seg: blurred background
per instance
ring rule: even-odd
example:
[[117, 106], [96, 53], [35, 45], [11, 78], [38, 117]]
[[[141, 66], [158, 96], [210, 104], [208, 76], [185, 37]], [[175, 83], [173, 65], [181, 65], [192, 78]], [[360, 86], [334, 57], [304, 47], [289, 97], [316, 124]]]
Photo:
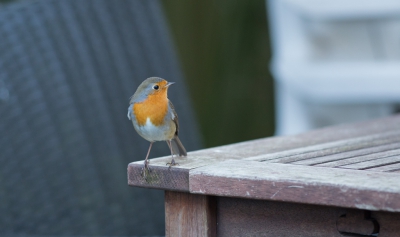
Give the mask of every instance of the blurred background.
[[[137, 135], [126, 115], [129, 98], [144, 79], [151, 76], [160, 76], [177, 83], [168, 92], [180, 118], [180, 138], [188, 151], [269, 136], [274, 134], [273, 86], [268, 71], [269, 47], [265, 1], [237, 2], [222, 2], [204, 1], [200, 2], [125, 0], [116, 1], [102, 0], [22, 0], [18, 1], [3, 1], [0, 11], [0, 125], [0, 216], [0, 236], [57, 236], [61, 235], [88, 236], [164, 236], [164, 207], [162, 191], [127, 187], [126, 170], [128, 162], [144, 159], [149, 143]], [[150, 158], [168, 155], [168, 147], [162, 142], [154, 144]]]
[[275, 83], [276, 125], [275, 135], [294, 134], [316, 128], [336, 124], [353, 122], [390, 115], [397, 112], [400, 99], [400, 40], [400, 2], [395, 0], [373, 1], [351, 0], [327, 1], [321, 2], [313, 0], [269, 0], [268, 5], [268, 15], [273, 56], [270, 64]]
[[274, 104], [273, 81], [269, 73], [268, 63], [271, 55], [265, 1], [260, 0], [250, 1], [214, 1], [184, 2], [172, 0], [174, 1], [162, 1], [164, 7], [189, 90], [200, 126], [205, 147], [214, 146], [274, 135]]
[[[0, 0], [0, 119], [0, 236], [80, 235], [85, 236], [164, 236], [163, 192], [126, 186], [126, 167], [129, 162], [144, 159], [149, 143], [137, 135], [126, 115], [129, 98], [144, 79], [150, 76], [160, 76], [177, 83], [168, 93], [180, 117], [180, 137], [188, 151], [276, 135], [288, 135], [335, 124], [358, 121], [390, 115], [398, 111], [400, 98], [400, 3], [394, 0], [373, 1], [357, 0], [326, 1], [304, 0], [202, 1], [92, 0]], [[155, 143], [150, 158], [166, 155], [169, 151], [165, 143]]]

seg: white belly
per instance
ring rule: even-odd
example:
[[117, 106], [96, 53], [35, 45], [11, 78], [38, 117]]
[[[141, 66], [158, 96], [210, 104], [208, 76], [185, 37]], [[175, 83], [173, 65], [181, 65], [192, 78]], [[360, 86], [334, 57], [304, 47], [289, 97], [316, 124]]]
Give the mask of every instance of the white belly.
[[170, 127], [171, 126], [173, 126], [173, 129], [169, 129], [169, 126], [168, 127], [166, 122], [163, 126], [156, 126], [152, 124], [149, 118], [147, 118], [146, 123], [145, 125], [141, 126], [134, 126], [139, 135], [143, 137], [145, 139], [152, 142], [155, 141], [161, 141], [170, 140], [174, 137], [175, 129], [176, 131], [175, 124], [171, 121]]

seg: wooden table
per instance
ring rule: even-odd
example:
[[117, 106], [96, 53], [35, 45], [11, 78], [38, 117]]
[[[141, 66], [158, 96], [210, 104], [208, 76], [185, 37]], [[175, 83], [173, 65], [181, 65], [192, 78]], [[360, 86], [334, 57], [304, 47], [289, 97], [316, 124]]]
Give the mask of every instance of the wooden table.
[[392, 236], [400, 236], [400, 115], [378, 120], [321, 129], [294, 136], [267, 138], [191, 152], [184, 158], [175, 159], [180, 165], [169, 169], [165, 164], [171, 160], [169, 156], [150, 160], [151, 173], [144, 179], [141, 174], [143, 161], [133, 162], [128, 165], [128, 183], [132, 186], [161, 189], [165, 190], [166, 236], [182, 236], [308, 236], [344, 236], [347, 232], [381, 237]]

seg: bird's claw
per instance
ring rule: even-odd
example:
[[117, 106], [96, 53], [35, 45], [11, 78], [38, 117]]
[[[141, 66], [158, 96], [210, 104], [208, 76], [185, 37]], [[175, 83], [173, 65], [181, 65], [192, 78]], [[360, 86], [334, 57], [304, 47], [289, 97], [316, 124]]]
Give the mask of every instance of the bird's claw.
[[178, 164], [180, 163], [176, 163], [174, 159], [172, 158], [171, 162], [166, 163], [167, 166], [168, 164], [170, 169], [172, 166], [180, 165]]
[[142, 177], [146, 179], [147, 175], [147, 174], [151, 172], [151, 170], [149, 166], [149, 162], [150, 161], [146, 160], [145, 159], [144, 166], [141, 171], [141, 173]]

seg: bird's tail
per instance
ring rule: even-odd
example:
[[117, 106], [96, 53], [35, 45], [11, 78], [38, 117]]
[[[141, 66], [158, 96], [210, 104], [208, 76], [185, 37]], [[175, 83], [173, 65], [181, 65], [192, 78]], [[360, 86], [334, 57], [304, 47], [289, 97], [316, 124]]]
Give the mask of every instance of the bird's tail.
[[187, 154], [186, 150], [182, 144], [178, 136], [176, 136], [171, 140], [172, 150], [174, 154], [179, 154], [179, 156], [187, 156]]

